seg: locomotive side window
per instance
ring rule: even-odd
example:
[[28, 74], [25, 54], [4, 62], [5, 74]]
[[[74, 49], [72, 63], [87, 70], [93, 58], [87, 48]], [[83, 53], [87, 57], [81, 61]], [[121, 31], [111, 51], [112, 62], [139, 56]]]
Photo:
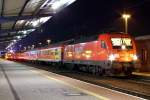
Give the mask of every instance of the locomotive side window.
[[107, 48], [106, 45], [105, 41], [102, 40], [101, 43], [101, 48], [106, 49]]

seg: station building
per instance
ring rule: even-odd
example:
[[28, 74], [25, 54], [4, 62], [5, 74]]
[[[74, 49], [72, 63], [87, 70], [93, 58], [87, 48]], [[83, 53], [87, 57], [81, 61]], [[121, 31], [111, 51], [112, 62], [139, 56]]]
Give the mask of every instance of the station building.
[[150, 72], [150, 35], [146, 35], [144, 36], [140, 36], [135, 38], [136, 42], [137, 50], [140, 61], [142, 66], [141, 67], [140, 71], [143, 72]]

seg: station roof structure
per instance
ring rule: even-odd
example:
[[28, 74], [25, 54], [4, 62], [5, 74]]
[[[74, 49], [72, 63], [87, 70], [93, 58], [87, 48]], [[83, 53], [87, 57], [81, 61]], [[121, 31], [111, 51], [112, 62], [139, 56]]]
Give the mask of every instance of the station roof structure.
[[29, 34], [35, 30], [50, 19], [53, 15], [61, 10], [75, 1], [76, 0], [0, 0], [0, 49], [9, 48], [13, 45], [16, 44], [14, 43], [25, 37]]

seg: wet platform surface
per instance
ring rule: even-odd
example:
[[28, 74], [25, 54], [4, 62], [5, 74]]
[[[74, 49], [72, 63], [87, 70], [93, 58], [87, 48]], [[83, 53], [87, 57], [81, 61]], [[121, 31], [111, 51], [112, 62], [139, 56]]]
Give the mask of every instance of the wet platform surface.
[[0, 59], [0, 100], [141, 100], [142, 98], [137, 97], [115, 91], [98, 86], [87, 83], [77, 80], [60, 75], [42, 70], [38, 69], [14, 62]]

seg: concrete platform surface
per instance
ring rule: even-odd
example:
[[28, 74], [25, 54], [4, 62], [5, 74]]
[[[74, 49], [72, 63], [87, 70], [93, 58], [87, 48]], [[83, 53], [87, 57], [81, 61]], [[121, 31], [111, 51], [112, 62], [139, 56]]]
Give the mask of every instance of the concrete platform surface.
[[91, 84], [74, 79], [60, 75], [42, 70], [25, 65], [10, 61], [0, 59], [0, 100], [142, 100], [142, 98], [122, 93]]

